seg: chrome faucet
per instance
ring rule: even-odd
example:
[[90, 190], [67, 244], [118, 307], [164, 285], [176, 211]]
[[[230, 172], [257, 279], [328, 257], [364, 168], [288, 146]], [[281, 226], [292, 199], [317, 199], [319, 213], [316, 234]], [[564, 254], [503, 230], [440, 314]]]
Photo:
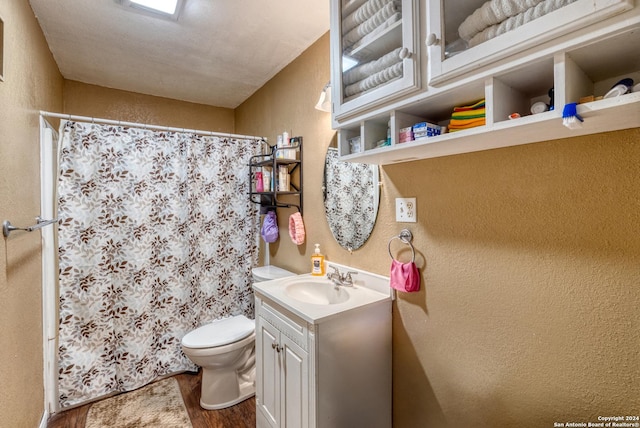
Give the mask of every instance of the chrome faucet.
[[335, 271], [327, 274], [327, 278], [333, 282], [336, 288], [340, 286], [346, 286], [353, 287], [353, 280], [352, 276], [358, 273], [351, 271], [342, 274], [338, 268], [330, 265], [329, 267]]

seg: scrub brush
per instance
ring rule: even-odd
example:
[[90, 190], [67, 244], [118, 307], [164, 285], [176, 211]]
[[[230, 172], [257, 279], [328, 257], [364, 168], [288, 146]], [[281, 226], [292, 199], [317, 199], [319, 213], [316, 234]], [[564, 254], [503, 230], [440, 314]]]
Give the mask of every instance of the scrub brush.
[[563, 116], [563, 125], [570, 129], [576, 129], [581, 128], [584, 121], [582, 117], [577, 113], [577, 103], [569, 103], [564, 106], [563, 113], [562, 118]]

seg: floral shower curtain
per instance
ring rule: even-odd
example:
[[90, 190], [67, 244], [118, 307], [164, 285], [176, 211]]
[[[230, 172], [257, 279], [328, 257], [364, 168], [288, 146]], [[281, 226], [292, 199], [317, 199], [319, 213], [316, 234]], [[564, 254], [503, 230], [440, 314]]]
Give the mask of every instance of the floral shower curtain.
[[214, 319], [240, 314], [253, 318], [253, 297], [251, 287], [251, 269], [258, 260], [259, 218], [256, 205], [249, 201], [248, 159], [260, 151], [256, 141], [218, 138], [187, 133], [166, 132], [67, 121], [60, 126], [60, 173], [58, 187], [60, 297], [59, 306], [59, 400], [63, 408], [115, 392], [131, 390], [143, 386], [159, 376], [196, 368], [180, 350], [181, 337], [192, 329]]

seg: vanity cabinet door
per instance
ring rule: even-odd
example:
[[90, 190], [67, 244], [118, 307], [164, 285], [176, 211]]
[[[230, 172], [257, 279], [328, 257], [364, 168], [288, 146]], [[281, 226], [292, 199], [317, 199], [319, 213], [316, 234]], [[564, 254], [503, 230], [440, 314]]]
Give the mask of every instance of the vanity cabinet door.
[[[470, 75], [482, 67], [499, 61], [529, 49], [534, 49], [546, 42], [602, 22], [606, 19], [633, 8], [633, 0], [585, 0], [549, 2], [541, 2], [515, 16], [502, 21], [477, 33], [475, 32], [491, 21], [485, 14], [473, 14], [476, 10], [485, 4], [485, 0], [427, 0], [427, 34], [425, 42], [428, 52], [429, 86], [440, 86], [464, 75]], [[550, 9], [552, 3], [559, 7], [555, 10]]]
[[258, 321], [257, 326], [258, 332], [256, 344], [257, 357], [256, 386], [256, 404], [258, 411], [258, 427], [279, 427], [281, 405], [279, 384], [280, 382], [280, 361], [279, 356], [274, 347], [278, 343], [280, 336], [280, 332], [262, 317], [258, 317]]
[[420, 88], [419, 13], [419, 1], [411, 0], [401, 0], [390, 2], [384, 2], [377, 0], [331, 0], [331, 89], [334, 121], [339, 122], [371, 108]]
[[308, 398], [309, 392], [309, 369], [308, 354], [302, 348], [282, 334], [281, 339], [282, 348], [281, 355], [282, 360], [281, 381], [281, 393], [282, 401], [281, 414], [283, 415], [281, 427], [290, 427], [309, 428], [309, 402]]
[[257, 330], [256, 351], [257, 357], [256, 390], [257, 424], [258, 428], [310, 428], [309, 406], [310, 408], [309, 391], [310, 365], [308, 352], [302, 347], [306, 342], [307, 327], [298, 323], [257, 299]]

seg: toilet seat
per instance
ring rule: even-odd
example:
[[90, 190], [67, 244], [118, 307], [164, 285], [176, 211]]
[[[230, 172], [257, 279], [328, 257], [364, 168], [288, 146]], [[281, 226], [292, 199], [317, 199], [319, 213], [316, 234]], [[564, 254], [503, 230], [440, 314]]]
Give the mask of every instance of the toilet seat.
[[232, 317], [220, 319], [200, 327], [190, 332], [183, 337], [182, 344], [186, 348], [199, 349], [217, 347], [231, 344], [250, 336], [255, 330], [255, 322], [242, 315], [238, 315]]

